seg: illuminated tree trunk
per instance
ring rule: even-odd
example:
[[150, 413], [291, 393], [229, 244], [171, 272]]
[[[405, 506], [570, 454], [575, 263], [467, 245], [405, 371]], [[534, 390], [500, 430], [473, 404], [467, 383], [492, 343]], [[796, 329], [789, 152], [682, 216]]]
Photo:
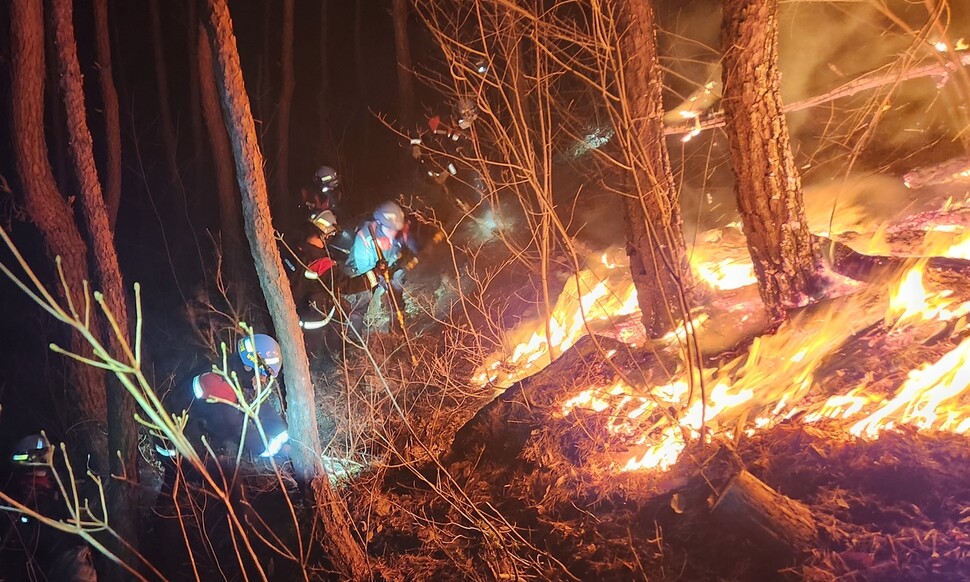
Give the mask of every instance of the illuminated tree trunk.
[[790, 146], [786, 120], [783, 113], [777, 64], [778, 23], [777, 18], [778, 0], [725, 0], [723, 11], [722, 45], [725, 51], [723, 69], [723, 101], [733, 169], [736, 179], [735, 190], [744, 230], [763, 301], [770, 318], [778, 322], [786, 317], [786, 309], [805, 304], [817, 290], [821, 258], [806, 221], [799, 175]]
[[96, 52], [105, 123], [107, 149], [104, 198], [111, 227], [114, 230], [120, 205], [122, 178], [122, 152], [119, 105], [118, 97], [113, 78], [108, 19], [107, 0], [94, 0], [94, 17], [96, 37]]
[[295, 85], [293, 65], [294, 4], [293, 0], [284, 0], [283, 9], [282, 43], [281, 52], [282, 77], [281, 92], [278, 109], [277, 158], [276, 162], [277, 182], [277, 196], [284, 200], [289, 194], [289, 139], [292, 99]]
[[243, 225], [240, 201], [235, 188], [232, 150], [225, 124], [221, 115], [218, 91], [212, 60], [212, 49], [205, 26], [198, 25], [198, 50], [198, 73], [203, 115], [213, 154], [219, 210], [221, 238], [223, 255], [227, 260], [229, 275], [227, 280], [233, 281], [237, 299], [245, 294], [243, 281], [249, 281], [252, 267], [245, 259], [243, 252]]
[[[73, 0], [53, 0], [52, 5], [61, 89], [66, 110], [71, 156], [79, 186], [84, 217], [94, 253], [94, 264], [106, 303], [119, 327], [125, 342], [130, 339], [125, 293], [108, 214], [94, 160], [93, 141], [87, 124], [83, 85], [73, 27]], [[138, 479], [138, 429], [135, 419], [135, 402], [119, 382], [109, 381], [107, 385], [108, 445], [109, 468], [113, 475], [127, 475], [127, 481], [107, 480], [108, 509], [113, 528], [127, 544], [115, 544], [114, 551], [126, 563], [134, 562], [131, 548], [137, 548], [137, 528], [138, 506], [134, 488]], [[106, 323], [102, 339], [119, 355], [123, 353], [123, 343]]]
[[302, 331], [299, 326], [293, 299], [274, 238], [261, 154], [240, 65], [227, 0], [207, 0], [207, 16], [214, 54], [217, 58], [216, 74], [223, 107], [223, 112], [233, 149], [247, 235], [261, 286], [281, 345], [286, 378], [287, 416], [293, 447], [293, 461], [298, 477], [306, 482], [312, 480], [321, 518], [326, 528], [325, 538], [332, 563], [349, 579], [360, 580], [370, 578], [366, 555], [353, 533], [353, 527], [341, 505], [341, 501], [331, 486], [321, 463], [322, 454], [317, 425], [315, 399]]
[[408, 31], [408, 0], [393, 0], [393, 14], [395, 45], [397, 64], [398, 90], [400, 123], [409, 126], [413, 121], [415, 99], [409, 38]]
[[[43, 3], [32, 0], [15, 0], [10, 3], [11, 41], [11, 104], [12, 138], [16, 165], [24, 194], [24, 203], [31, 220], [42, 233], [48, 254], [52, 259], [59, 257], [66, 281], [72, 291], [68, 298], [59, 284], [52, 285], [65, 301], [70, 301], [76, 310], [83, 310], [84, 301], [82, 292], [87, 275], [87, 248], [74, 221], [72, 210], [57, 188], [48, 158], [44, 132], [43, 106], [44, 102], [44, 70]], [[104, 375], [98, 369], [68, 360], [70, 381], [77, 392], [77, 410], [71, 410], [72, 420], [83, 426], [84, 448], [93, 455], [98, 470], [107, 466], [106, 456], [107, 444], [103, 435], [106, 414]], [[79, 334], [72, 334], [72, 351], [91, 358], [91, 349]]]
[[662, 81], [657, 55], [653, 7], [649, 2], [618, 2], [617, 22], [624, 60], [623, 77], [623, 94], [630, 111], [622, 120], [629, 126], [620, 128], [627, 137], [627, 157], [633, 169], [626, 180], [625, 215], [627, 242], [633, 280], [637, 289], [643, 324], [649, 337], [659, 337], [670, 331], [687, 311], [685, 292], [691, 288], [690, 275], [678, 198], [663, 134]]
[[[46, 92], [45, 98], [47, 99], [45, 114], [47, 118], [48, 131], [47, 135], [50, 139], [49, 150], [49, 156], [53, 164], [55, 183], [59, 189], [67, 188], [70, 183], [68, 179], [68, 160], [66, 130], [64, 115], [56, 90]], [[57, 59], [53, 34], [46, 34], [45, 39], [45, 60], [50, 63]], [[56, 67], [51, 67], [46, 70], [47, 77], [46, 82], [47, 86], [56, 87], [58, 80]]]

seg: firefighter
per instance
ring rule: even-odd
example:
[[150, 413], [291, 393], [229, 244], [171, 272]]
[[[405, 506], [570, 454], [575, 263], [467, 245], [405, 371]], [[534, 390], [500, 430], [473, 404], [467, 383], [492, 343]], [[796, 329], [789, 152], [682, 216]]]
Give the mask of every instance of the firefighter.
[[255, 334], [251, 337], [246, 335], [239, 339], [237, 346], [238, 357], [246, 371], [256, 370], [261, 376], [265, 378], [278, 376], [282, 368], [281, 348], [274, 338], [265, 334]]
[[211, 443], [217, 443], [222, 451], [230, 451], [233, 447], [238, 446], [244, 424], [248, 423], [246, 438], [242, 444], [244, 451], [252, 457], [267, 458], [278, 455], [289, 439], [286, 423], [272, 405], [266, 400], [258, 408], [256, 416], [266, 436], [266, 443], [264, 443], [253, 420], [249, 418], [238, 408], [239, 402], [237, 393], [225, 377], [215, 372], [207, 372], [196, 376], [192, 379], [191, 386], [195, 401], [189, 410], [190, 420], [194, 414]]
[[[388, 201], [378, 206], [371, 220], [365, 221], [358, 230], [352, 246], [348, 266], [351, 274], [372, 296], [380, 290], [388, 299], [392, 330], [403, 331], [403, 310], [404, 306], [403, 289], [405, 272], [416, 263], [418, 246], [411, 232], [404, 213], [400, 206], [394, 202]], [[366, 308], [369, 299], [353, 311], [359, 312], [360, 307]]]
[[[15, 568], [25, 567], [29, 572], [39, 570], [44, 578], [52, 580], [76, 580], [82, 582], [95, 582], [97, 578], [90, 547], [74, 534], [57, 530], [38, 522], [26, 514], [10, 514], [15, 516], [1, 546], [4, 551], [4, 560], [0, 567], [5, 574], [12, 575]], [[33, 434], [23, 438], [16, 443], [10, 456], [11, 472], [9, 495], [29, 509], [44, 517], [60, 521], [69, 519], [69, 515], [54, 474], [53, 448], [44, 434]], [[11, 563], [7, 564], [8, 552], [18, 550], [7, 543], [18, 540], [23, 554], [9, 556]]]
[[470, 124], [464, 117], [457, 121], [452, 118], [443, 119], [441, 115], [433, 115], [427, 119], [427, 127], [416, 137], [411, 139], [411, 156], [418, 161], [425, 177], [443, 187], [449, 178], [457, 176], [459, 158], [465, 155], [465, 150], [470, 147], [468, 131]]
[[477, 110], [472, 102], [462, 99], [450, 116], [434, 115], [428, 119], [426, 128], [410, 141], [411, 156], [418, 162], [422, 178], [431, 182], [439, 187], [449, 204], [456, 206], [461, 213], [467, 214], [472, 206], [480, 202], [483, 196], [484, 186], [478, 172], [467, 162], [476, 154], [471, 139], [471, 126], [477, 118]]
[[313, 214], [327, 210], [337, 214], [342, 198], [341, 182], [337, 173], [332, 167], [324, 165], [318, 168], [313, 176], [312, 186], [301, 189], [302, 205], [309, 214]]
[[[53, 510], [60, 509], [60, 495], [51, 473], [53, 448], [44, 434], [34, 434], [22, 438], [14, 445], [10, 460], [12, 465], [15, 497], [27, 507], [43, 515], [50, 515]], [[18, 519], [23, 523], [29, 523], [32, 519], [22, 514]]]
[[299, 269], [302, 275], [293, 279], [293, 294], [296, 302], [300, 325], [304, 330], [310, 352], [315, 357], [322, 354], [316, 353], [316, 348], [322, 347], [326, 353], [333, 351], [340, 341], [339, 323], [347, 310], [341, 299], [347, 288], [347, 280], [343, 266], [348, 257], [353, 238], [337, 227], [335, 216], [328, 210], [312, 215], [310, 222], [313, 226], [310, 233], [297, 249], [301, 265]]

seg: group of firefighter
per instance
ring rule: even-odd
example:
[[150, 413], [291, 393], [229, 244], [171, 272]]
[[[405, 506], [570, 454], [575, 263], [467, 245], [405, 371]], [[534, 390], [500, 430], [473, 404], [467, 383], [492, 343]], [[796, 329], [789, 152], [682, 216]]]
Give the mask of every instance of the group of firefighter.
[[[335, 169], [322, 165], [315, 173], [312, 184], [302, 190], [302, 206], [306, 220], [297, 244], [284, 250], [284, 262], [288, 270], [300, 322], [311, 352], [335, 349], [333, 342], [363, 337], [365, 313], [373, 299], [380, 297], [390, 314], [390, 332], [404, 335], [404, 275], [416, 264], [419, 248], [413, 223], [398, 203], [389, 200], [380, 204], [355, 228], [343, 227], [341, 182]], [[212, 450], [216, 460], [238, 457], [257, 462], [288, 455], [289, 437], [276, 384], [282, 369], [281, 346], [271, 336], [255, 333], [238, 340], [236, 354], [226, 359], [228, 369], [218, 370], [212, 365], [178, 385], [167, 407], [190, 412], [184, 433], [199, 451]], [[8, 453], [10, 479], [5, 492], [30, 511], [16, 514], [0, 543], [0, 555], [7, 551], [15, 534], [30, 561], [40, 563], [50, 579], [96, 580], [90, 548], [77, 537], [48, 527], [30, 517], [30, 512], [57, 520], [69, 516], [63, 493], [56, 474], [54, 449], [44, 433], [25, 436]], [[421, 177], [439, 188], [454, 205], [467, 214], [470, 206], [468, 196], [461, 196], [452, 183], [463, 180], [459, 175], [470, 143], [468, 131], [475, 115], [473, 108], [459, 105], [451, 116], [434, 115], [408, 145]], [[177, 448], [160, 433], [154, 436], [154, 448], [165, 469], [159, 499], [170, 502], [178, 473], [187, 469], [179, 460]], [[33, 539], [32, 550], [23, 541]]]

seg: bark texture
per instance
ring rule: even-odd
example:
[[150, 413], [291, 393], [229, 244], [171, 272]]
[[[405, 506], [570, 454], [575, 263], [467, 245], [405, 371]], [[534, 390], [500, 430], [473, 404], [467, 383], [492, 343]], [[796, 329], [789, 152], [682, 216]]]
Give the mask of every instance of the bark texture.
[[[16, 165], [23, 190], [25, 207], [32, 221], [42, 233], [48, 254], [52, 259], [59, 257], [66, 281], [72, 291], [68, 297], [59, 283], [53, 285], [60, 297], [79, 311], [84, 309], [84, 283], [87, 278], [87, 248], [74, 221], [73, 210], [57, 189], [48, 156], [44, 132], [44, 48], [43, 3], [32, 0], [13, 0], [10, 5], [11, 36], [11, 107], [12, 135]], [[82, 430], [83, 445], [92, 455], [97, 470], [107, 467], [106, 455], [107, 445], [103, 432], [106, 414], [104, 374], [96, 368], [68, 361], [69, 378], [76, 392], [77, 407], [68, 413]], [[86, 341], [78, 334], [72, 334], [71, 347], [73, 352], [90, 357], [92, 352]]]
[[[124, 352], [123, 343], [130, 343], [126, 297], [108, 214], [94, 160], [93, 142], [87, 123], [83, 86], [73, 26], [73, 0], [52, 0], [53, 17], [61, 90], [66, 111], [71, 157], [80, 188], [80, 198], [94, 257], [94, 265], [105, 301], [123, 336], [121, 341], [108, 324], [104, 325], [103, 340], [119, 358]], [[120, 383], [107, 381], [108, 451], [109, 469], [113, 475], [127, 475], [127, 481], [108, 479], [108, 511], [115, 530], [127, 544], [115, 544], [115, 552], [126, 563], [133, 563], [131, 548], [137, 548], [137, 527], [138, 507], [134, 487], [138, 479], [138, 429], [135, 419], [135, 402]]]
[[314, 480], [314, 491], [321, 510], [320, 515], [326, 528], [328, 551], [335, 566], [349, 579], [361, 580], [370, 578], [366, 555], [353, 533], [353, 525], [324, 472], [321, 461], [321, 448], [317, 427], [315, 399], [302, 331], [299, 327], [295, 305], [274, 239], [261, 153], [245, 87], [230, 16], [226, 0], [207, 0], [207, 17], [213, 48], [217, 61], [216, 72], [226, 126], [229, 132], [235, 160], [247, 236], [262, 288], [281, 346], [286, 379], [287, 418], [294, 447], [293, 460], [298, 477], [306, 481]]
[[786, 317], [786, 309], [805, 304], [817, 290], [820, 264], [818, 249], [809, 230], [804, 210], [800, 178], [791, 149], [780, 93], [780, 76], [777, 65], [778, 23], [777, 18], [778, 0], [724, 0], [722, 43], [724, 48], [723, 83], [723, 101], [733, 169], [736, 180], [735, 190], [744, 230], [760, 289], [769, 317], [778, 322]]
[[104, 113], [107, 151], [104, 182], [104, 198], [108, 213], [111, 229], [115, 227], [120, 206], [122, 182], [122, 149], [120, 124], [119, 101], [113, 78], [108, 17], [107, 0], [93, 0], [96, 43], [96, 54], [103, 109]]
[[245, 293], [246, 282], [251, 278], [252, 266], [246, 262], [243, 252], [244, 248], [242, 212], [235, 186], [232, 148], [221, 113], [219, 98], [212, 58], [212, 50], [207, 31], [204, 26], [198, 25], [198, 73], [203, 115], [213, 155], [218, 199], [221, 239], [223, 254], [227, 261], [229, 271], [227, 281], [233, 281], [235, 298], [240, 299]]
[[627, 242], [633, 280], [636, 287], [643, 320], [648, 336], [655, 338], [669, 332], [686, 313], [685, 292], [692, 288], [678, 196], [663, 135], [662, 80], [657, 54], [654, 12], [650, 2], [623, 2], [617, 4], [617, 22], [621, 36], [620, 44], [623, 56], [623, 96], [630, 109], [623, 119], [626, 140], [627, 160], [633, 169], [626, 179], [625, 215]]
[[294, 4], [293, 0], [284, 0], [283, 13], [281, 58], [282, 72], [280, 100], [278, 106], [277, 158], [276, 162], [277, 180], [277, 195], [284, 200], [290, 193], [289, 179], [289, 141], [291, 110], [295, 83], [293, 67]]
[[398, 92], [400, 111], [399, 109], [400, 122], [409, 127], [413, 121], [415, 97], [408, 29], [408, 19], [409, 11], [408, 0], [393, 0], [393, 18], [396, 56], [397, 61]]

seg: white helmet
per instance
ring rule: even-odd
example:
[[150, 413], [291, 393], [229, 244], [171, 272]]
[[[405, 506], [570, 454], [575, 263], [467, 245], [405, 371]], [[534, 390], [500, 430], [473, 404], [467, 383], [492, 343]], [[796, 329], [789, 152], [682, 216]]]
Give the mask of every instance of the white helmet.
[[320, 189], [321, 192], [326, 193], [339, 188], [340, 184], [337, 172], [332, 168], [328, 166], [321, 166], [315, 173], [314, 180]]
[[404, 213], [400, 206], [394, 202], [388, 201], [378, 206], [374, 213], [374, 219], [384, 228], [396, 231], [400, 231], [404, 225]]
[[329, 210], [325, 210], [320, 212], [315, 213], [310, 217], [310, 221], [325, 237], [329, 237], [337, 233], [337, 221], [333, 212]]

